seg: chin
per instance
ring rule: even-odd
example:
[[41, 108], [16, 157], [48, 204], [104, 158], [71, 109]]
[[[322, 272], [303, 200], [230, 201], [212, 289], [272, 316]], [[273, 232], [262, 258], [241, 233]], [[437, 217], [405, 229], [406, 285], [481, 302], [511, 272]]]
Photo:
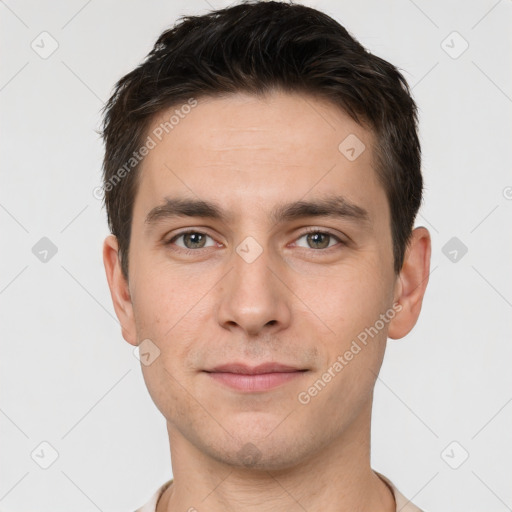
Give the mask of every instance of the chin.
[[305, 461], [310, 453], [315, 453], [315, 446], [304, 446], [304, 441], [313, 442], [309, 437], [303, 438], [302, 444], [297, 442], [298, 435], [290, 432], [283, 432], [279, 434], [256, 438], [249, 435], [240, 436], [235, 440], [231, 438], [225, 439], [217, 444], [209, 443], [200, 450], [210, 454], [213, 459], [226, 465], [238, 468], [246, 468], [252, 471], [274, 471], [285, 470], [296, 466]]

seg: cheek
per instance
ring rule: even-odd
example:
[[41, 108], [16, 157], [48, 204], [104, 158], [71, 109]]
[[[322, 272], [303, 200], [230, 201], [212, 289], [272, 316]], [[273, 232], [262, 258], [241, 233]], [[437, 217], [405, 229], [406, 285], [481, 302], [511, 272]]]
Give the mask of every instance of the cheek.
[[169, 418], [192, 417], [191, 410], [193, 404], [190, 400], [187, 400], [187, 386], [183, 378], [174, 371], [174, 369], [169, 367], [163, 354], [149, 366], [142, 365], [142, 371], [144, 380], [149, 393], [156, 406], [165, 418]]
[[330, 328], [330, 334], [336, 336], [345, 338], [374, 323], [379, 317], [389, 307], [388, 302], [392, 292], [391, 282], [383, 276], [382, 271], [375, 262], [366, 262], [362, 256], [358, 262], [347, 262], [337, 268], [331, 269], [328, 275], [319, 275], [312, 270], [308, 275], [301, 275], [292, 281], [291, 287], [304, 302], [307, 307], [313, 311], [321, 322]]
[[[147, 273], [147, 277], [139, 279], [136, 295], [134, 299], [134, 312], [136, 319], [138, 340], [149, 339], [158, 347], [159, 353], [158, 362], [162, 365], [174, 376], [178, 377], [182, 380], [188, 378], [190, 372], [197, 361], [189, 356], [196, 346], [203, 343], [202, 334], [205, 323], [211, 315], [205, 294], [212, 285], [198, 278], [188, 279], [160, 268], [158, 272], [154, 270]], [[159, 380], [171, 378], [162, 368]], [[152, 367], [148, 367], [148, 374], [152, 372]]]
[[194, 289], [183, 285], [182, 281], [176, 273], [172, 274], [162, 266], [149, 262], [138, 261], [137, 269], [142, 269], [142, 272], [135, 273], [132, 301], [137, 324], [137, 328], [141, 335], [150, 338], [154, 337], [159, 339], [174, 327], [190, 308], [189, 303], [195, 299]]

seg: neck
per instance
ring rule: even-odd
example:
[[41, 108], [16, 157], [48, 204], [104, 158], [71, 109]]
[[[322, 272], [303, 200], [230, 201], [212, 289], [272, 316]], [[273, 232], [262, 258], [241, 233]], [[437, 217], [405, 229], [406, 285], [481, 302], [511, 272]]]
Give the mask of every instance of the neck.
[[375, 512], [395, 512], [396, 506], [391, 490], [375, 473], [370, 466], [370, 428], [371, 402], [340, 437], [332, 440], [312, 456], [289, 468], [284, 469], [258, 470], [232, 466], [209, 457], [200, 451], [177, 430], [168, 424], [169, 439], [172, 450], [173, 483], [164, 493], [158, 503], [157, 512], [172, 512], [180, 510], [207, 510], [211, 512], [282, 512], [310, 510], [334, 510], [338, 512], [353, 512], [359, 510], [371, 510]]

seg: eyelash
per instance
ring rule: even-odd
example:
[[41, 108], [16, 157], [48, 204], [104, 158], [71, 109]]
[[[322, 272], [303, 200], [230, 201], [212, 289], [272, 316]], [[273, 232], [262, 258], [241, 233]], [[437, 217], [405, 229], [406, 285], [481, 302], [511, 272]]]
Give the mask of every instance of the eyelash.
[[[348, 244], [335, 234], [328, 231], [321, 230], [317, 228], [309, 228], [298, 236], [295, 241], [300, 239], [309, 234], [319, 234], [326, 235], [336, 240], [339, 243], [323, 249], [318, 249], [299, 247], [299, 249], [307, 250], [319, 253], [324, 252], [322, 253], [329, 252], [333, 249], [339, 248], [338, 245], [345, 246]], [[193, 229], [192, 230], [188, 230], [178, 233], [165, 243], [165, 245], [172, 245], [176, 240], [185, 235], [193, 233], [194, 234], [199, 234], [207, 236], [213, 239], [214, 238], [204, 232]], [[199, 250], [205, 248], [191, 249], [179, 247], [176, 250], [188, 255], [197, 254]]]

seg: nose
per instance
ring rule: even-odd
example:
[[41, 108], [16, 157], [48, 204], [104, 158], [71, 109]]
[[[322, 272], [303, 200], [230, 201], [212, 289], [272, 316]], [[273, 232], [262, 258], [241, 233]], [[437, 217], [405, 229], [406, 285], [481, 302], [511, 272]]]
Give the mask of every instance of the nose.
[[241, 330], [248, 336], [256, 336], [269, 333], [274, 333], [287, 327], [291, 321], [290, 298], [291, 294], [281, 279], [277, 277], [278, 263], [270, 257], [269, 251], [265, 249], [256, 259], [247, 258], [243, 252], [238, 253], [234, 251], [231, 259], [232, 267], [219, 286], [220, 294], [217, 311], [217, 318], [220, 325], [224, 328], [231, 330]]

